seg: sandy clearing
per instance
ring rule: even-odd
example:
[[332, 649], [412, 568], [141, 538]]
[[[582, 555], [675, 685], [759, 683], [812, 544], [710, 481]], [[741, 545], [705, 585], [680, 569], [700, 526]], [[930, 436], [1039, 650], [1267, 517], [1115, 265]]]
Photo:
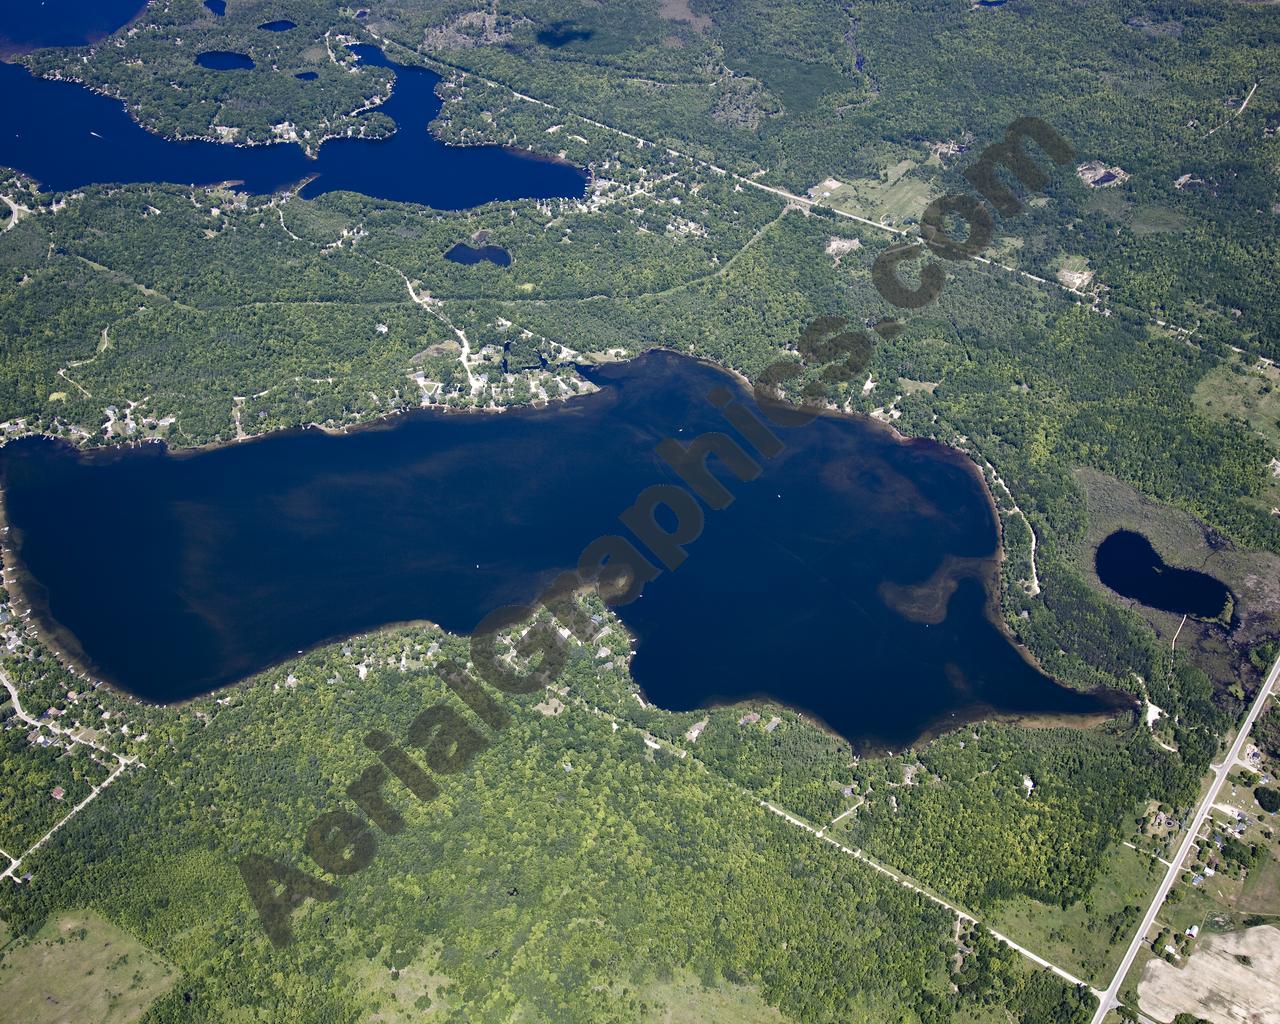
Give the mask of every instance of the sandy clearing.
[[[1139, 1002], [1143, 1011], [1158, 1021], [1171, 1021], [1180, 1013], [1191, 1013], [1217, 1024], [1280, 1024], [1280, 928], [1265, 925], [1238, 932], [1207, 936], [1182, 966], [1175, 966], [1161, 959], [1153, 959], [1146, 965], [1138, 988]], [[1249, 964], [1242, 963], [1237, 957], [1248, 958]]]

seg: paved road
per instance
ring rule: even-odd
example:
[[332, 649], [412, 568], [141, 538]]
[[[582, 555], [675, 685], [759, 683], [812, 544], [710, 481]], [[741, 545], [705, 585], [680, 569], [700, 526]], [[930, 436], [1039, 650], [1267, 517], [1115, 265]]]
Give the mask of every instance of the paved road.
[[1219, 765], [1215, 766], [1212, 781], [1189, 824], [1184, 838], [1141, 923], [1110, 985], [1100, 998], [1098, 1009], [1091, 1024], [1101, 1024], [1108, 1012], [1119, 1004], [1117, 994], [1170, 890], [1180, 875], [1184, 861], [1196, 842], [1202, 827], [1228, 774], [1234, 769], [1254, 723], [1261, 712], [1280, 675], [1280, 658], [1277, 659], [1259, 692], [1230, 749]]

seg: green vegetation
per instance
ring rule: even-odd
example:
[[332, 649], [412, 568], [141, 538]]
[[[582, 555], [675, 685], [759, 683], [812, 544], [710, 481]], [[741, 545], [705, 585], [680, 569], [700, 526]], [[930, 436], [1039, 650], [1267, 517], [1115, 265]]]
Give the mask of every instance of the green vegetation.
[[[10, 704], [0, 705], [0, 776], [5, 780], [0, 792], [0, 848], [18, 856], [90, 793], [91, 787], [103, 781], [110, 771], [92, 757], [88, 747], [66, 743], [47, 729], [38, 730], [15, 719]], [[28, 734], [37, 732], [48, 746], [29, 741]]]
[[726, 982], [714, 988], [707, 989], [695, 978], [679, 972], [666, 982], [655, 982], [641, 989], [640, 997], [652, 1010], [648, 1019], [655, 1024], [775, 1024], [786, 1019], [774, 1008], [764, 1003], [757, 992], [750, 987]]
[[69, 1020], [99, 1024], [129, 1024], [141, 1018], [149, 1004], [169, 990], [178, 979], [172, 968], [145, 948], [132, 937], [94, 911], [70, 911], [59, 915], [29, 938], [7, 948], [0, 959], [0, 999], [6, 1019], [34, 1024], [58, 1024]]
[[971, 732], [961, 731], [941, 738], [915, 754], [912, 782], [891, 785], [893, 761], [859, 768], [870, 793], [848, 827], [850, 837], [873, 854], [979, 910], [990, 909], [1006, 899], [1020, 895], [1065, 908], [1085, 896], [1092, 887], [1108, 847], [1137, 802], [1153, 785], [1186, 796], [1199, 773], [1182, 776], [1170, 758], [1139, 733], [1126, 740], [1091, 731], [1046, 729], [1026, 732], [1001, 726], [983, 726]]
[[1249, 872], [1244, 882], [1237, 905], [1239, 911], [1246, 914], [1280, 918], [1280, 850], [1273, 844], [1270, 855], [1260, 859]]
[[[386, 89], [386, 71], [352, 67], [344, 40], [379, 41], [401, 60], [425, 62], [445, 71], [452, 81], [445, 127], [507, 142], [514, 136], [482, 83], [457, 76], [465, 70], [553, 104], [564, 117], [579, 114], [800, 193], [826, 178], [871, 180], [903, 158], [922, 165], [922, 180], [938, 191], [965, 191], [965, 163], [1019, 116], [1045, 116], [1069, 137], [1080, 157], [1124, 169], [1130, 177], [1112, 188], [1092, 188], [1068, 173], [1049, 186], [1047, 198], [1019, 228], [1018, 264], [1051, 279], [1062, 254], [1083, 254], [1111, 290], [1108, 301], [1198, 328], [1198, 336], [1277, 355], [1275, 184], [1280, 98], [1275, 89], [1280, 14], [1266, 5], [1205, 5], [1185, 0], [1153, 9], [1119, 0], [1093, 4], [1084, 20], [1068, 0], [997, 10], [950, 2], [842, 6], [822, 0], [706, 0], [684, 14], [652, 4], [518, 0], [497, 10], [465, 1], [387, 0], [361, 20], [354, 5], [296, 2], [288, 13], [299, 25], [286, 33], [265, 33], [255, 26], [280, 12], [263, 0], [232, 2], [225, 18], [213, 18], [198, 0], [177, 0], [147, 15], [148, 28], [85, 50], [47, 51], [26, 58], [39, 72], [68, 74], [127, 98], [137, 117], [158, 130], [202, 136], [233, 128], [239, 141], [274, 139], [273, 126], [289, 119], [314, 146], [326, 133], [387, 130], [379, 114], [352, 114]], [[257, 61], [255, 70], [228, 76], [198, 68], [192, 56], [207, 47], [247, 52]], [[564, 139], [519, 130], [520, 142], [553, 152]], [[293, 78], [300, 69], [318, 73], [315, 82]], [[949, 155], [924, 165], [943, 142]]]
[[825, 181], [815, 186], [810, 193], [815, 200], [836, 209], [893, 226], [918, 223], [921, 215], [936, 193], [925, 178], [912, 174], [917, 165], [912, 159], [904, 159], [883, 169], [878, 178], [860, 179], [831, 188]]
[[[902, 4], [694, 0], [691, 6], [520, 0], [513, 6], [385, 0], [359, 20], [356, 6], [301, 0], [286, 12], [299, 27], [277, 35], [255, 27], [282, 12], [260, 0], [232, 0], [222, 20], [193, 0], [149, 8], [143, 29], [80, 51], [47, 51], [24, 58], [38, 72], [68, 74], [122, 96], [142, 123], [168, 133], [266, 141], [288, 119], [313, 148], [326, 134], [387, 131], [385, 117], [352, 113], [389, 88], [389, 72], [352, 63], [346, 41], [380, 39], [396, 60], [425, 62], [446, 74], [438, 132], [451, 143], [511, 142], [591, 166], [594, 184], [582, 202], [502, 203], [451, 214], [339, 193], [308, 202], [171, 186], [95, 187], [55, 197], [15, 174], [0, 178], [0, 256], [0, 421], [94, 446], [153, 436], [188, 447], [311, 422], [336, 428], [424, 405], [483, 407], [568, 398], [583, 386], [571, 363], [662, 346], [711, 359], [753, 378], [795, 350], [800, 329], [816, 315], [902, 319], [904, 331], [876, 344], [871, 381], [831, 387], [831, 403], [961, 447], [988, 471], [1003, 526], [1002, 613], [1011, 633], [1060, 681], [1145, 696], [1164, 710], [1158, 737], [1130, 720], [1088, 731], [980, 725], [892, 758], [853, 760], [849, 747], [783, 708], [674, 715], [636, 703], [620, 628], [610, 671], [578, 658], [565, 671], [562, 715], [527, 709], [432, 806], [405, 810], [410, 821], [334, 904], [310, 904], [297, 915], [298, 943], [276, 953], [260, 933], [234, 864], [249, 850], [301, 864], [304, 827], [372, 757], [359, 741], [371, 727], [398, 731], [442, 689], [426, 650], [458, 641], [424, 628], [397, 630], [316, 652], [184, 709], [135, 708], [111, 694], [96, 698], [137, 725], [102, 741], [143, 755], [147, 765], [94, 802], [30, 861], [38, 884], [0, 888], [0, 912], [26, 943], [6, 951], [0, 983], [40, 929], [87, 905], [183, 973], [172, 990], [149, 975], [118, 1003], [154, 1023], [259, 1017], [320, 1022], [366, 1020], [798, 1020], [925, 1024], [1087, 1020], [1086, 999], [977, 930], [953, 934], [951, 916], [758, 806], [767, 798], [821, 827], [849, 809], [834, 833], [1008, 928], [1016, 938], [1091, 980], [1105, 980], [1149, 881], [1150, 863], [1119, 844], [1152, 800], [1179, 814], [1275, 651], [1212, 633], [1216, 664], [1156, 637], [1147, 618], [1111, 603], [1081, 565], [1100, 511], [1079, 474], [1093, 473], [1206, 524], [1218, 544], [1280, 552], [1277, 371], [1258, 356], [1280, 357], [1275, 168], [1280, 152], [1280, 8], [1251, 5], [1093, 3], [1086, 19], [1066, 0], [979, 10], [947, 0]], [[970, 190], [962, 172], [1018, 116], [1048, 118], [1085, 159], [1123, 167], [1128, 180], [1094, 190], [1064, 167], [996, 240], [999, 258], [1044, 278], [1092, 269], [1106, 317], [1059, 289], [977, 264], [952, 264], [939, 302], [906, 316], [876, 293], [869, 268], [892, 239], [833, 210], [910, 226], [931, 195]], [[5, 729], [0, 845], [23, 848], [99, 776], [84, 754], [32, 747], [23, 728]], [[73, 680], [39, 651], [5, 666], [33, 709], [65, 705]], [[1222, 860], [1247, 870], [1239, 906], [1273, 914], [1277, 862], [1230, 838]], [[442, 253], [481, 230], [515, 257], [511, 267], [456, 266]], [[1181, 886], [1162, 923], [1202, 923], [1216, 907], [1207, 893]], [[227, 76], [193, 64], [203, 48], [249, 52], [255, 70]], [[689, 157], [819, 200], [830, 209], [805, 211]], [[1280, 710], [1258, 723], [1257, 745], [1280, 758]], [[1261, 631], [1274, 608], [1246, 598], [1240, 611]], [[690, 753], [684, 759], [645, 746], [638, 729]]]
[[[302, 851], [303, 833], [318, 807], [349, 806], [342, 787], [373, 759], [360, 738], [375, 727], [398, 735], [422, 706], [448, 694], [432, 668], [438, 656], [461, 656], [463, 645], [438, 631], [414, 627], [364, 637], [293, 660], [219, 699], [205, 697], [166, 715], [167, 729], [142, 770], [77, 816], [34, 860], [40, 884], [0, 889], [5, 919], [28, 934], [74, 899], [93, 907], [182, 971], [181, 982], [151, 1005], [146, 1022], [225, 1020], [257, 1010], [301, 1021], [349, 1021], [441, 1006], [447, 1020], [499, 1021], [520, 1014], [566, 1022], [644, 1020], [671, 1005], [670, 988], [693, 972], [702, 987], [725, 994], [746, 986], [794, 1020], [943, 1022], [971, 1003], [997, 1002], [1071, 1022], [1083, 1019], [1081, 997], [979, 932], [967, 934], [959, 966], [952, 915], [781, 819], [697, 760], [650, 749], [630, 725], [616, 730], [571, 692], [563, 713], [545, 716], [528, 707], [538, 696], [507, 702], [514, 720], [433, 803], [424, 805], [387, 790], [407, 822], [399, 836], [380, 836], [372, 865], [338, 881], [344, 893], [332, 903], [308, 903], [292, 916], [296, 942], [276, 951], [260, 931], [235, 865], [250, 850], [315, 871]], [[572, 660], [575, 679], [591, 672], [595, 659], [579, 647]]]
[[1101, 987], [1110, 981], [1147, 904], [1164, 867], [1158, 860], [1117, 843], [1107, 850], [1095, 884], [1082, 899], [1065, 909], [1047, 905], [1026, 897], [1013, 898], [998, 906], [991, 918], [992, 925], [1055, 963]]

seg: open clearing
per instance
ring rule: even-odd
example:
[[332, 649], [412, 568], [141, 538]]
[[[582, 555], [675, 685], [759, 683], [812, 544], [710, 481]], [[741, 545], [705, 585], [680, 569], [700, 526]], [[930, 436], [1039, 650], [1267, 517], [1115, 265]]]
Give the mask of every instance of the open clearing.
[[92, 911], [70, 912], [47, 924], [31, 941], [22, 943], [7, 951], [0, 965], [0, 1004], [6, 1019], [31, 1024], [129, 1024], [139, 1018], [151, 1002], [177, 982], [178, 972], [127, 934]]
[[1243, 419], [1275, 449], [1280, 449], [1280, 368], [1272, 366], [1246, 368], [1237, 358], [1232, 363], [1219, 365], [1199, 382], [1194, 393], [1194, 407], [1208, 415], [1225, 418], [1231, 416]]
[[397, 970], [387, 965], [388, 958], [393, 963], [400, 963], [394, 951], [383, 950], [375, 959], [358, 961], [351, 965], [348, 983], [361, 993], [361, 1004], [369, 1010], [368, 1024], [415, 1024], [444, 1018], [450, 1011], [447, 994], [452, 980], [437, 971], [439, 948], [419, 955], [414, 961]]
[[989, 916], [989, 924], [1043, 957], [1084, 979], [1096, 984], [1103, 983], [1114, 973], [1124, 952], [1121, 942], [1113, 941], [1113, 932], [1123, 920], [1126, 934], [1137, 925], [1138, 915], [1123, 916], [1124, 908], [1148, 905], [1164, 866], [1149, 856], [1115, 843], [1109, 850], [1093, 890], [1066, 910], [1023, 897], [1007, 901]]
[[[1243, 419], [1251, 428], [1264, 438], [1273, 451], [1280, 450], [1280, 367], [1266, 364], [1247, 366], [1238, 358], [1214, 369], [1198, 383], [1193, 396], [1193, 402], [1197, 410], [1210, 417]], [[1263, 498], [1268, 507], [1280, 507], [1280, 476], [1274, 472], [1277, 467], [1273, 466], [1273, 474]]]
[[655, 1008], [647, 1019], [652, 1024], [783, 1024], [787, 1019], [777, 1009], [766, 1004], [754, 988], [725, 982], [713, 989], [705, 989], [694, 976], [683, 974], [670, 981], [650, 983], [639, 992], [640, 996]]
[[1139, 1000], [1143, 1011], [1159, 1021], [1170, 1021], [1180, 1013], [1191, 1013], [1217, 1024], [1280, 1024], [1280, 929], [1265, 925], [1239, 932], [1208, 936], [1181, 968], [1155, 958], [1146, 965], [1139, 986]]
[[892, 226], [917, 222], [934, 195], [930, 183], [910, 174], [918, 165], [912, 160], [904, 159], [886, 168], [879, 180], [870, 178], [858, 179], [850, 183], [839, 182], [835, 179], [828, 179], [809, 190], [811, 197], [836, 209]]
[[1245, 913], [1280, 916], [1280, 862], [1274, 849], [1271, 856], [1265, 858], [1249, 872], [1236, 906], [1238, 910]]

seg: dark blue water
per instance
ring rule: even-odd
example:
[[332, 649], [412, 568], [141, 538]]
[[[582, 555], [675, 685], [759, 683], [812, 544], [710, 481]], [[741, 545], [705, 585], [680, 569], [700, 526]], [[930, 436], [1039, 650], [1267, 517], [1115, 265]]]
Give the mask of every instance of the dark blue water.
[[205, 51], [197, 55], [196, 62], [199, 66], [209, 69], [221, 71], [244, 70], [252, 70], [255, 66], [254, 61], [246, 54], [228, 51]]
[[1101, 582], [1116, 592], [1150, 607], [1205, 619], [1223, 619], [1229, 622], [1233, 616], [1234, 599], [1229, 589], [1213, 576], [1194, 570], [1176, 568], [1166, 564], [1146, 537], [1136, 532], [1122, 530], [1111, 534], [1098, 547], [1095, 558], [1095, 567]]
[[290, 30], [296, 27], [296, 23], [288, 20], [275, 20], [259, 25], [259, 29], [271, 32], [282, 32]]
[[4, 0], [0, 7], [0, 53], [52, 46], [78, 46], [98, 40], [126, 24], [145, 8], [145, 0]]
[[[402, 620], [426, 619], [463, 633], [500, 605], [532, 599], [557, 571], [575, 566], [585, 545], [604, 534], [628, 533], [617, 518], [648, 485], [679, 481], [653, 450], [664, 437], [688, 441], [706, 430], [733, 431], [707, 397], [717, 387], [743, 394], [731, 377], [685, 357], [657, 353], [594, 373], [603, 391], [556, 407], [491, 415], [416, 414], [340, 437], [309, 430], [197, 454], [169, 455], [159, 445], [82, 455], [60, 442], [28, 438], [0, 449], [7, 515], [35, 615], [94, 672], [149, 700], [170, 701], [222, 686], [315, 644]], [[634, 672], [649, 698], [670, 709], [766, 694], [812, 712], [857, 744], [903, 745], [928, 729], [989, 711], [1084, 713], [1112, 707], [1114, 701], [1059, 688], [1024, 659], [987, 614], [987, 592], [995, 573], [996, 525], [980, 479], [960, 455], [930, 442], [903, 443], [866, 421], [828, 418], [780, 434], [787, 448], [752, 482], [723, 478], [736, 500], [724, 511], [711, 511], [684, 564], [660, 576], [619, 613], [639, 637]], [[903, 584], [920, 606], [941, 595], [937, 615], [899, 613], [908, 602], [881, 594]], [[951, 573], [958, 558], [971, 572]]]
[[237, 147], [202, 141], [173, 142], [145, 130], [130, 118], [120, 103], [72, 83], [37, 79], [20, 66], [0, 63], [0, 93], [6, 100], [6, 115], [0, 125], [0, 165], [25, 171], [56, 192], [92, 184], [159, 181], [193, 185], [234, 181], [253, 194], [268, 194], [315, 175], [301, 194], [308, 198], [331, 191], [350, 190], [383, 199], [414, 202], [442, 209], [459, 209], [497, 200], [580, 196], [585, 190], [586, 174], [577, 168], [497, 146], [454, 147], [442, 144], [426, 128], [442, 104], [433, 91], [439, 77], [428, 71], [391, 64], [373, 47], [357, 47], [363, 60], [396, 70], [393, 97], [378, 109], [395, 120], [398, 131], [386, 140], [336, 139], [325, 143], [313, 161], [294, 144]]
[[297, 73], [293, 76], [299, 80], [308, 81], [313, 81], [318, 78], [318, 74], [313, 71], [306, 71], [304, 72]]
[[463, 243], [457, 243], [443, 254], [448, 261], [466, 265], [473, 265], [486, 261], [501, 267], [505, 267], [511, 265], [511, 255], [504, 247], [493, 245], [473, 246]]
[[226, 4], [225, 0], [204, 0], [204, 6], [216, 16], [219, 17], [225, 16]]

